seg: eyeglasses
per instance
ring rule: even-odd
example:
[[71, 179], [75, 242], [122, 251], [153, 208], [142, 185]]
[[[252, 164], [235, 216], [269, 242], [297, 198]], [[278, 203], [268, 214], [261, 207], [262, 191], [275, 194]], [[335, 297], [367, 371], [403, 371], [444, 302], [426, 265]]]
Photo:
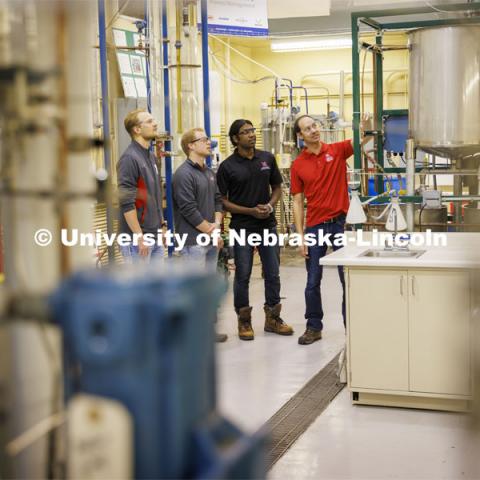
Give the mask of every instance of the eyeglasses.
[[203, 143], [207, 143], [211, 141], [211, 139], [209, 137], [205, 136], [203, 137], [201, 137], [190, 142], [190, 143], [194, 143], [199, 141]]
[[312, 124], [305, 128], [300, 131], [303, 133], [309, 133], [313, 130], [318, 130], [321, 126], [319, 122], [313, 122]]
[[137, 122], [137, 126], [139, 126], [143, 124], [152, 124], [156, 121], [155, 120], [152, 116], [152, 118], [150, 118], [146, 120], [142, 121], [138, 123]]
[[257, 132], [256, 131], [256, 128], [249, 128], [238, 132], [239, 135], [246, 135]]

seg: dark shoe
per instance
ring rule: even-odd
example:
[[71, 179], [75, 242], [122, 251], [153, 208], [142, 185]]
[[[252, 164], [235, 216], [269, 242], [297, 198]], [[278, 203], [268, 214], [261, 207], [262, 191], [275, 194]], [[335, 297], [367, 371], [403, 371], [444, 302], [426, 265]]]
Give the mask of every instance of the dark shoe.
[[294, 332], [293, 328], [285, 323], [280, 317], [281, 305], [282, 304], [278, 304], [272, 307], [266, 305], [264, 306], [265, 316], [265, 322], [264, 331], [274, 333], [281, 335], [289, 336], [293, 334]]
[[254, 333], [253, 329], [251, 325], [251, 317], [252, 307], [247, 306], [240, 308], [237, 315], [238, 319], [238, 332], [240, 340], [254, 340]]
[[221, 343], [225, 342], [228, 338], [227, 334], [219, 333], [215, 333], [215, 342], [220, 343]]
[[305, 332], [302, 336], [299, 337], [298, 342], [301, 345], [309, 345], [322, 338], [322, 332], [308, 328], [307, 328]]

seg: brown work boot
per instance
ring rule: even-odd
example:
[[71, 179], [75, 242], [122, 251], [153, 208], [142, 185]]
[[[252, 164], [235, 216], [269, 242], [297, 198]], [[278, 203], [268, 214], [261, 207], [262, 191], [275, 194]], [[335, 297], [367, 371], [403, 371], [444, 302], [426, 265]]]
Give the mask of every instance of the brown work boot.
[[322, 332], [308, 328], [307, 328], [305, 332], [302, 336], [299, 337], [298, 342], [301, 345], [309, 345], [322, 338]]
[[288, 336], [294, 334], [293, 328], [285, 323], [280, 317], [281, 305], [282, 304], [278, 304], [272, 307], [266, 305], [264, 306], [265, 316], [265, 322], [264, 331], [278, 334]]
[[252, 328], [251, 321], [251, 317], [252, 307], [249, 306], [240, 308], [237, 315], [238, 319], [238, 332], [240, 340], [254, 340], [254, 332]]

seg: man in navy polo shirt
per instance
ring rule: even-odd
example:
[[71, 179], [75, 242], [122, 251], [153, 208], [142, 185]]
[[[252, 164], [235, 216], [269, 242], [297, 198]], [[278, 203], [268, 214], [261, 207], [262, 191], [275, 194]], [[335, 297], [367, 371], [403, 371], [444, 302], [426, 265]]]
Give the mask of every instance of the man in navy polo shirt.
[[[255, 129], [249, 120], [240, 119], [233, 122], [229, 131], [230, 140], [235, 147], [235, 152], [221, 163], [217, 173], [217, 181], [225, 209], [232, 214], [230, 229], [238, 231], [244, 230], [247, 236], [253, 233], [262, 234], [265, 230], [276, 235], [276, 220], [274, 214], [274, 207], [281, 195], [282, 179], [273, 154], [255, 149], [256, 140]], [[257, 247], [259, 252], [264, 272], [265, 288], [265, 318], [264, 331], [282, 335], [292, 335], [294, 330], [281, 319], [279, 260], [279, 244], [273, 246], [261, 245]], [[234, 244], [235, 267], [234, 292], [234, 305], [238, 318], [238, 328], [239, 338], [243, 340], [254, 340], [251, 315], [252, 308], [249, 304], [249, 284], [253, 262], [254, 247], [248, 244], [244, 245]]]

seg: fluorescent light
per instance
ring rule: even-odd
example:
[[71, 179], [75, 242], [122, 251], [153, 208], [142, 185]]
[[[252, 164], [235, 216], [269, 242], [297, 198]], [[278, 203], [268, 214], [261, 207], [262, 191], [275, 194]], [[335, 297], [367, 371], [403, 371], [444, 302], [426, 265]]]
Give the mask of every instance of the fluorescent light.
[[351, 48], [352, 44], [351, 38], [345, 37], [309, 37], [300, 39], [284, 40], [273, 40], [271, 44], [271, 50], [274, 52], [285, 52], [304, 51], [325, 50], [336, 49]]

